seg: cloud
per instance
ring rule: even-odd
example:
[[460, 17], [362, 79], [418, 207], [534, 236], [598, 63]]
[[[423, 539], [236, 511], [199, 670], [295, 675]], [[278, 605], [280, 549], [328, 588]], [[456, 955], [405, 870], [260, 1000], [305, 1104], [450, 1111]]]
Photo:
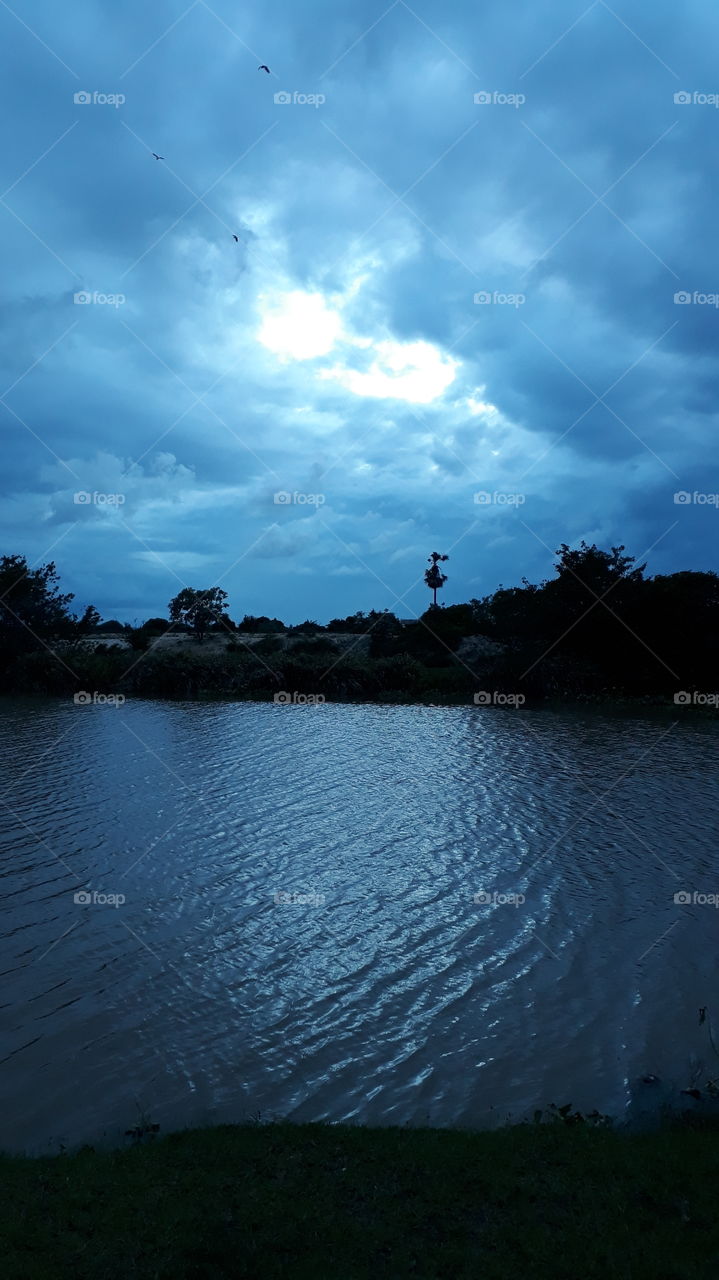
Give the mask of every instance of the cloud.
[[[269, 14], [217, 4], [153, 13], [131, 0], [109, 21], [94, 0], [70, 17], [47, 0], [37, 0], [25, 27], [8, 12], [0, 19], [9, 54], [0, 105], [15, 120], [4, 151], [0, 403], [4, 447], [0, 533], [5, 551], [56, 559], [66, 588], [112, 615], [158, 614], [184, 574], [224, 580], [234, 611], [317, 618], [392, 604], [421, 573], [434, 546], [449, 553], [447, 601], [551, 571], [551, 547], [591, 535], [649, 554], [650, 570], [709, 567], [716, 533], [714, 508], [678, 509], [672, 492], [705, 488], [719, 463], [716, 348], [719, 307], [698, 299], [719, 293], [714, 224], [719, 178], [713, 163], [715, 109], [700, 102], [674, 103], [674, 92], [712, 87], [719, 18], [693, 1], [680, 12], [667, 4], [616, 16], [603, 4], [581, 12], [569, 0], [482, 11], [464, 0], [443, 11], [399, 5], [360, 14], [349, 5], [279, 0]], [[322, 106], [274, 103], [274, 83], [255, 71], [267, 55], [290, 92], [326, 94]], [[273, 504], [278, 490], [323, 494], [321, 516]], [[477, 507], [477, 490], [523, 493], [523, 508]], [[73, 102], [77, 89], [126, 94], [122, 107]], [[523, 106], [475, 101], [478, 92], [525, 95]], [[407, 596], [408, 611], [427, 602], [422, 583]], [[77, 291], [124, 302], [74, 302]], [[93, 495], [119, 493], [123, 504], [99, 503]]]
[[324, 372], [322, 376], [334, 378], [355, 395], [381, 399], [399, 399], [415, 404], [427, 404], [439, 398], [454, 380], [457, 361], [445, 357], [430, 344], [423, 341], [405, 344], [385, 339], [372, 346], [374, 357], [366, 371], [338, 366]]
[[340, 316], [328, 306], [320, 294], [308, 294], [295, 289], [284, 296], [264, 312], [258, 339], [267, 348], [282, 358], [305, 360], [325, 355], [333, 349], [342, 329]]

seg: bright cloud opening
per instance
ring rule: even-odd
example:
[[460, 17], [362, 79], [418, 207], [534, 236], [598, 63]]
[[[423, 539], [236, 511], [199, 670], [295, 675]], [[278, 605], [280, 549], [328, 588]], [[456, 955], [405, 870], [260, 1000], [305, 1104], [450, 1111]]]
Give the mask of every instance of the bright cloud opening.
[[442, 355], [432, 344], [422, 341], [404, 344], [393, 340], [387, 340], [374, 344], [377, 355], [366, 372], [336, 367], [321, 376], [336, 379], [350, 391], [357, 395], [375, 398], [396, 398], [412, 403], [427, 404], [441, 396], [454, 379], [458, 362]]
[[325, 355], [331, 351], [341, 333], [342, 323], [339, 314], [331, 309], [320, 294], [311, 294], [298, 290], [281, 295], [279, 302], [265, 313], [258, 337], [261, 344], [281, 357], [301, 360], [310, 359]]

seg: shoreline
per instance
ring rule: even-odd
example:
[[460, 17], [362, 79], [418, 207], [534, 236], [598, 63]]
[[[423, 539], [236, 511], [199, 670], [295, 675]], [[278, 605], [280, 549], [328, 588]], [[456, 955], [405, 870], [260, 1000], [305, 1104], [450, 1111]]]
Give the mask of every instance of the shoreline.
[[[316, 699], [317, 695], [294, 690], [298, 701], [276, 702], [272, 693], [262, 696], [256, 693], [199, 691], [193, 694], [164, 694], [146, 691], [129, 694], [114, 688], [92, 691], [102, 699], [122, 695], [125, 703], [193, 703], [199, 705], [216, 703], [249, 704], [261, 706], [308, 705], [315, 709], [323, 705], [366, 706], [467, 707], [482, 712], [499, 711], [514, 715], [537, 711], [622, 711], [647, 713], [661, 712], [692, 720], [715, 720], [719, 718], [719, 706], [705, 705], [682, 705], [659, 695], [574, 695], [565, 697], [528, 698], [522, 706], [496, 704], [478, 704], [463, 694], [428, 693], [424, 696], [410, 695], [400, 691], [386, 691], [383, 695], [357, 696], [324, 695], [321, 702], [304, 702], [303, 698]], [[73, 693], [55, 691], [0, 689], [0, 704], [12, 701], [27, 700], [34, 702], [66, 702], [73, 698]]]
[[340, 632], [309, 634], [253, 632], [228, 640], [213, 633], [203, 644], [188, 636], [154, 636], [139, 629], [123, 637], [84, 638], [6, 655], [0, 666], [0, 695], [63, 697], [81, 702], [139, 699], [203, 703], [215, 701], [377, 705], [462, 706], [518, 711], [540, 708], [594, 708], [634, 712], [663, 712], [706, 719], [719, 715], [719, 691], [715, 690], [715, 670], [704, 662], [682, 661], [660, 673], [648, 669], [644, 663], [622, 665], [559, 654], [538, 660], [531, 644], [502, 645], [486, 635], [447, 636], [447, 641], [421, 644], [422, 636], [402, 634], [390, 641], [369, 633]]
[[[210, 705], [247, 705], [319, 711], [323, 707], [412, 707], [434, 709], [464, 708], [474, 710], [477, 714], [498, 712], [506, 716], [525, 716], [539, 712], [603, 714], [668, 719], [695, 724], [716, 723], [719, 719], [719, 707], [680, 707], [668, 700], [656, 698], [602, 698], [533, 699], [521, 707], [503, 707], [499, 705], [478, 705], [460, 696], [444, 695], [422, 698], [400, 694], [389, 694], [381, 698], [368, 698], [328, 696], [320, 703], [276, 703], [271, 695], [264, 698], [249, 694], [216, 694], [212, 691], [195, 694], [152, 694], [144, 691], [139, 694], [124, 695], [123, 707], [135, 703], [154, 703], [162, 705], [195, 705], [206, 708]], [[55, 704], [68, 703], [72, 695], [47, 692], [20, 692], [0, 690], [0, 706], [24, 700], [39, 705], [48, 701]], [[106, 698], [116, 695], [113, 690]]]
[[514, 1274], [549, 1280], [618, 1276], [633, 1280], [701, 1280], [715, 1273], [719, 1239], [714, 1180], [719, 1170], [719, 1124], [695, 1121], [667, 1124], [650, 1133], [627, 1134], [599, 1124], [560, 1122], [511, 1125], [491, 1132], [280, 1123], [217, 1126], [148, 1138], [123, 1151], [97, 1152], [87, 1146], [73, 1155], [34, 1157], [0, 1155], [5, 1274], [13, 1280], [156, 1278], [199, 1280], [200, 1276], [295, 1277], [475, 1277], [502, 1280]]

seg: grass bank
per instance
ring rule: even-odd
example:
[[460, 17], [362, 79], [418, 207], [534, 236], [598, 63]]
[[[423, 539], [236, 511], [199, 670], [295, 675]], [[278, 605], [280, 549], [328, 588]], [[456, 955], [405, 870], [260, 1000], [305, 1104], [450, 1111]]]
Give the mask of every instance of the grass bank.
[[0, 1157], [0, 1231], [3, 1241], [3, 1276], [11, 1280], [131, 1280], [204, 1280], [208, 1277], [296, 1277], [311, 1280], [350, 1280], [361, 1277], [478, 1277], [501, 1280], [516, 1276], [557, 1280], [715, 1280], [719, 1273], [719, 1131], [712, 1127], [668, 1127], [654, 1133], [628, 1135], [585, 1125], [547, 1124], [514, 1126], [491, 1133], [281, 1124], [229, 1126], [178, 1133], [119, 1152], [84, 1151], [54, 1158]]
[[298, 700], [305, 696], [330, 702], [408, 703], [474, 706], [476, 696], [482, 704], [507, 709], [577, 705], [644, 710], [655, 707], [684, 716], [717, 716], [717, 705], [674, 705], [674, 691], [624, 690], [583, 679], [570, 669], [556, 672], [550, 680], [544, 672], [522, 678], [524, 656], [474, 670], [469, 665], [450, 660], [446, 666], [428, 667], [406, 653], [380, 659], [352, 651], [339, 657], [327, 653], [320, 643], [308, 642], [278, 656], [264, 651], [259, 643], [251, 653], [234, 646], [205, 652], [201, 647], [137, 653], [78, 650], [66, 653], [61, 663], [48, 651], [28, 653], [0, 671], [0, 694], [19, 696], [54, 696], [70, 700], [77, 694], [121, 695], [126, 699], [273, 701], [278, 694]]

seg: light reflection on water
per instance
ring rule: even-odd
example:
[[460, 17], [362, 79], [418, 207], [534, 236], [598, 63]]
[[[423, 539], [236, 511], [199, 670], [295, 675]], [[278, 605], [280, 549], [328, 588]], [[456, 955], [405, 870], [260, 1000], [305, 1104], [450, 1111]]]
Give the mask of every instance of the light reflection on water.
[[[635, 715], [405, 706], [128, 703], [121, 708], [9, 699], [0, 704], [4, 767], [0, 811], [0, 912], [2, 1147], [35, 1149], [115, 1137], [138, 1120], [138, 1106], [165, 1128], [261, 1115], [365, 1122], [486, 1126], [553, 1102], [622, 1113], [629, 1082], [649, 1070], [685, 1088], [698, 1060], [712, 1073], [711, 1051], [696, 1009], [713, 1003], [718, 911], [706, 903], [674, 904], [677, 891], [719, 893], [716, 847], [719, 729], [714, 723]], [[123, 905], [75, 903], [81, 889], [126, 897]], [[477, 894], [519, 897], [476, 902]]]

